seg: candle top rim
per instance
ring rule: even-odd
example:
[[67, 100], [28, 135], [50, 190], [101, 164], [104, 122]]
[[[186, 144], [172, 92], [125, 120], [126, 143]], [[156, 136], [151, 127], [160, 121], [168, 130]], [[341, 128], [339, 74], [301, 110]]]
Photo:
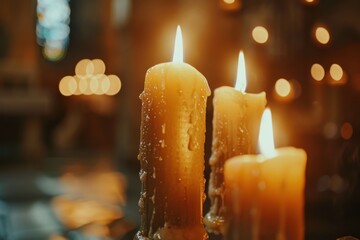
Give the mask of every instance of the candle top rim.
[[173, 62], [162, 62], [164, 63], [159, 63], [149, 68], [146, 73], [145, 82], [145, 86], [149, 80], [147, 76], [152, 74], [155, 72], [159, 71], [163, 74], [167, 72], [168, 71], [175, 71], [173, 70], [179, 71], [182, 69], [187, 69], [190, 71], [194, 71], [194, 74], [198, 75], [199, 79], [201, 79], [202, 84], [204, 84], [204, 89], [206, 92], [207, 96], [211, 96], [211, 90], [205, 76], [193, 66], [191, 64], [183, 62], [179, 63]]
[[233, 91], [236, 90], [237, 93], [240, 93], [244, 95], [255, 95], [262, 94], [260, 95], [265, 94], [266, 96], [266, 92], [264, 91], [259, 92], [255, 93], [250, 93], [246, 92], [244, 93], [236, 89], [235, 90], [234, 87], [227, 85], [222, 85], [224, 86], [220, 86], [214, 89], [214, 92], [220, 90], [226, 91], [227, 90], [235, 92]]
[[275, 151], [275, 155], [271, 157], [267, 157], [266, 155], [259, 153], [261, 154], [247, 154], [235, 156], [228, 159], [225, 163], [226, 164], [231, 164], [236, 162], [249, 163], [264, 163], [273, 159], [275, 159], [281, 156], [285, 156], [288, 158], [287, 160], [291, 161], [291, 159], [294, 159], [294, 156], [301, 156], [301, 158], [307, 158], [307, 154], [305, 150], [304, 149], [291, 146], [286, 146], [284, 147], [276, 148]]

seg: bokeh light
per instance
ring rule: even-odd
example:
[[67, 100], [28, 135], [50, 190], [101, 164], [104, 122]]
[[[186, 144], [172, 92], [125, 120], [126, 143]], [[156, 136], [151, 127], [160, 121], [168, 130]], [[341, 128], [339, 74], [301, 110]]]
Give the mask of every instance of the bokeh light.
[[325, 71], [323, 67], [321, 67], [323, 66], [317, 63], [314, 63], [311, 67], [311, 75], [314, 80], [319, 81], [323, 80], [323, 79], [325, 75]]
[[343, 70], [340, 65], [336, 64], [332, 64], [330, 68], [330, 75], [332, 78], [332, 79], [336, 81], [340, 81], [342, 79], [343, 75]]
[[334, 139], [336, 137], [338, 129], [337, 124], [334, 122], [329, 121], [329, 122], [326, 123], [323, 127], [323, 134], [325, 138], [330, 139]]
[[330, 40], [330, 34], [328, 30], [324, 27], [322, 26], [318, 26], [317, 28], [316, 26], [315, 33], [315, 37], [318, 42], [325, 45], [326, 44], [328, 44]]
[[253, 29], [252, 34], [252, 36], [255, 42], [256, 41], [258, 43], [263, 44], [267, 42], [268, 40], [269, 35], [267, 29], [265, 27], [261, 26], [257, 26]]
[[106, 76], [102, 79], [101, 88], [101, 89], [103, 93], [107, 93], [109, 91], [110, 87], [110, 81], [108, 77]]
[[318, 4], [319, 1], [317, 0], [303, 0], [303, 3], [307, 5], [314, 5]]
[[97, 89], [93, 91], [94, 94], [99, 95], [105, 94], [108, 91], [109, 87], [109, 80], [107, 76], [105, 75], [99, 75], [97, 78], [98, 85]]
[[79, 95], [83, 94], [81, 93], [79, 85], [80, 81], [80, 77], [79, 77], [75, 75], [76, 76], [73, 76], [74, 79], [77, 85], [75, 92], [74, 91], [73, 95]]
[[69, 40], [70, 29], [69, 25], [70, 21], [70, 13], [69, 0], [37, 0], [37, 20], [36, 29], [37, 41], [39, 45], [43, 47], [43, 56], [47, 59], [51, 61], [57, 61], [63, 58], [66, 52]]
[[348, 122], [345, 122], [341, 127], [340, 133], [342, 138], [346, 140], [350, 139], [352, 137], [353, 133], [353, 129], [352, 125]]
[[242, 0], [219, 0], [219, 2], [220, 8], [226, 11], [237, 11], [241, 8], [242, 4]]
[[62, 78], [59, 84], [59, 89], [60, 93], [64, 96], [68, 96], [73, 95], [76, 89], [74, 89], [74, 85], [72, 81], [76, 81], [70, 76], [66, 76]]
[[294, 79], [288, 80], [284, 78], [280, 78], [275, 82], [274, 86], [273, 91], [274, 98], [279, 101], [285, 102], [289, 102], [301, 96], [302, 88], [301, 84], [296, 80]]
[[76, 92], [77, 88], [77, 83], [74, 77], [70, 77], [72, 78], [69, 78], [68, 83], [69, 92], [72, 94], [74, 94]]
[[100, 89], [99, 85], [100, 86], [99, 82], [100, 82], [97, 76], [92, 76], [94, 77], [91, 77], [89, 82], [90, 84], [90, 90], [93, 94], [97, 94], [98, 92], [99, 87]]
[[330, 67], [327, 79], [329, 84], [332, 85], [340, 86], [346, 84], [347, 82], [347, 74], [339, 64], [333, 63]]
[[107, 92], [106, 90], [106, 94], [109, 95], [114, 95], [118, 93], [120, 91], [121, 87], [121, 82], [119, 78], [115, 75], [110, 75], [108, 76], [109, 82], [109, 88]]
[[285, 97], [289, 96], [289, 95], [291, 91], [291, 85], [287, 79], [281, 78], [282, 79], [278, 79], [275, 84], [275, 90], [277, 94], [281, 97]]
[[93, 74], [104, 74], [105, 72], [106, 66], [105, 68], [105, 63], [100, 59], [96, 59], [92, 60], [92, 61], [94, 69], [93, 70]]
[[79, 89], [81, 93], [82, 94], [86, 94], [87, 92], [88, 87], [88, 83], [87, 78], [83, 77], [79, 79]]
[[90, 64], [91, 60], [87, 59], [83, 59], [79, 61], [76, 65], [75, 70], [75, 74], [80, 77], [84, 77], [86, 74], [86, 70], [88, 65]]
[[120, 91], [121, 87], [121, 80], [115, 75], [105, 76], [105, 63], [100, 59], [88, 60], [90, 59], [82, 59], [76, 64], [75, 71], [76, 76], [67, 76], [62, 79], [59, 84], [59, 89], [62, 95], [66, 96], [77, 95], [90, 95], [94, 94], [97, 95], [101, 95], [105, 94], [111, 96], [116, 95]]
[[65, 50], [51, 43], [50, 45], [50, 43], [46, 45], [43, 48], [42, 52], [44, 56], [48, 59], [52, 61], [57, 61], [62, 59], [65, 55]]

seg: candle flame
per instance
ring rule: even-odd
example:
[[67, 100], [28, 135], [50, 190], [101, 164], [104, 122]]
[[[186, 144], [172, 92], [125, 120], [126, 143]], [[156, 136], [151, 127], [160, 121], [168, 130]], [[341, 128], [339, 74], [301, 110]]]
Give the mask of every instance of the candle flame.
[[242, 51], [240, 51], [239, 55], [237, 72], [237, 76], [235, 88], [236, 89], [244, 93], [245, 93], [246, 85], [246, 71], [245, 64], [244, 55]]
[[260, 125], [259, 138], [259, 148], [261, 153], [267, 157], [272, 157], [276, 155], [274, 144], [273, 130], [271, 112], [269, 108], [266, 108], [264, 112], [263, 113]]
[[177, 28], [175, 41], [174, 52], [173, 58], [173, 62], [180, 63], [184, 62], [183, 61], [183, 49], [182, 34], [180, 26], [178, 24]]

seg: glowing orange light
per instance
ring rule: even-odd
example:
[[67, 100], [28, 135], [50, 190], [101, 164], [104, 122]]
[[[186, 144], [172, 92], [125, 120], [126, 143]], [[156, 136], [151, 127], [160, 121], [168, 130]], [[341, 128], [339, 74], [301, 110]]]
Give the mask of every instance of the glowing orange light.
[[110, 85], [109, 83], [109, 88], [107, 92], [104, 92], [108, 95], [114, 95], [118, 93], [120, 91], [121, 87], [121, 82], [119, 78], [115, 75], [109, 75], [108, 78]]
[[92, 61], [94, 68], [93, 73], [94, 75], [103, 74], [105, 73], [105, 68], [106, 70], [105, 63], [100, 59], [96, 59], [92, 60]]
[[291, 85], [288, 80], [281, 78], [282, 79], [278, 79], [275, 84], [275, 90], [278, 95], [282, 97], [288, 97], [291, 91]]
[[79, 89], [82, 94], [85, 94], [87, 92], [88, 86], [88, 82], [87, 78], [83, 77], [84, 78], [80, 78], [79, 81]]
[[336, 81], [340, 81], [342, 79], [343, 75], [343, 70], [340, 65], [336, 64], [332, 64], [330, 68], [330, 76]]
[[75, 76], [71, 77], [71, 76], [64, 77], [64, 78], [59, 84], [59, 90], [64, 96], [77, 95], [83, 94], [88, 95], [94, 94], [99, 95], [105, 94], [110, 95], [115, 95], [120, 91], [121, 87], [121, 81], [117, 76], [113, 75], [109, 75], [109, 77], [105, 75], [105, 63], [100, 59], [88, 60], [90, 59], [81, 59], [77, 64], [75, 68]]
[[103, 93], [107, 93], [109, 91], [110, 87], [110, 81], [108, 77], [106, 76], [102, 79], [101, 88]]
[[108, 85], [109, 85], [109, 80], [106, 75], [101, 75], [101, 76], [97, 78], [98, 83], [98, 87], [97, 88], [94, 92], [94, 94], [99, 95], [101, 95], [105, 93], [104, 88], [107, 88], [105, 89], [107, 92], [108, 88], [109, 87], [105, 86], [105, 87], [102, 85], [106, 85], [106, 84], [107, 83], [103, 84], [104, 81], [108, 83], [107, 85]]
[[60, 93], [64, 96], [68, 96], [72, 95], [75, 91], [73, 81], [75, 80], [70, 76], [64, 76], [59, 83], [59, 89]]
[[323, 80], [323, 79], [325, 75], [325, 71], [324, 69], [320, 64], [316, 63], [312, 65], [311, 70], [311, 74], [314, 80], [319, 81]]
[[86, 74], [87, 67], [91, 61], [92, 60], [86, 59], [82, 59], [82, 60], [78, 62], [75, 68], [75, 74], [78, 76], [85, 76]]
[[330, 40], [330, 34], [328, 30], [324, 27], [320, 27], [320, 26], [316, 28], [315, 32], [315, 36], [318, 42], [322, 44], [327, 44]]
[[347, 122], [346, 122], [342, 125], [340, 133], [343, 139], [347, 140], [351, 138], [353, 134], [353, 128], [351, 124]]
[[257, 26], [253, 29], [252, 34], [252, 36], [254, 40], [258, 43], [263, 44], [267, 42], [269, 36], [268, 32], [266, 28], [262, 26]]
[[237, 11], [241, 8], [243, 0], [219, 0], [219, 2], [220, 8], [226, 11], [233, 11], [231, 12]]
[[94, 76], [90, 78], [89, 85], [90, 85], [89, 87], [92, 93], [95, 94], [96, 94], [99, 88], [99, 79], [95, 76]]
[[76, 75], [73, 77], [75, 81], [77, 86], [75, 90], [74, 95], [81, 95], [82, 94], [80, 90], [79, 84], [80, 82], [80, 78]]
[[309, 5], [314, 5], [318, 4], [319, 0], [303, 0], [304, 4]]
[[75, 77], [70, 77], [72, 78], [69, 78], [68, 84], [68, 88], [70, 93], [73, 94], [76, 92], [77, 88], [77, 83], [75, 79], [73, 78]]

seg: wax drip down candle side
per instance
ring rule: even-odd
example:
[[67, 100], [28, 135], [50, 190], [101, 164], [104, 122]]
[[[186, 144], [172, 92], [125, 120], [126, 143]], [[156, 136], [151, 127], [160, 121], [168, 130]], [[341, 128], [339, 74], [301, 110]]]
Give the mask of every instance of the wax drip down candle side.
[[237, 76], [236, 84], [235, 88], [226, 86], [220, 87], [214, 90], [213, 108], [214, 106], [213, 127], [212, 152], [209, 162], [211, 169], [208, 193], [211, 202], [211, 206], [209, 211], [204, 218], [204, 222], [208, 231], [219, 234], [224, 224], [224, 215], [223, 211], [224, 199], [224, 164], [227, 159], [237, 155], [247, 154], [256, 152], [257, 140], [261, 116], [266, 106], [266, 94], [263, 92], [256, 94], [245, 93], [246, 83], [246, 76], [244, 54], [240, 51], [239, 56]]
[[139, 205], [141, 217], [141, 226], [134, 239], [138, 240], [151, 239], [174, 240], [201, 240], [208, 239], [202, 220], [203, 215], [202, 209], [205, 198], [204, 159], [205, 127], [206, 106], [207, 98], [211, 92], [205, 77], [192, 66], [183, 62], [182, 50], [181, 35], [181, 30], [178, 26], [173, 62], [159, 64], [149, 69], [146, 74], [144, 86], [144, 90], [140, 96], [142, 103], [142, 113], [139, 157], [141, 168], [140, 172], [141, 190]]

